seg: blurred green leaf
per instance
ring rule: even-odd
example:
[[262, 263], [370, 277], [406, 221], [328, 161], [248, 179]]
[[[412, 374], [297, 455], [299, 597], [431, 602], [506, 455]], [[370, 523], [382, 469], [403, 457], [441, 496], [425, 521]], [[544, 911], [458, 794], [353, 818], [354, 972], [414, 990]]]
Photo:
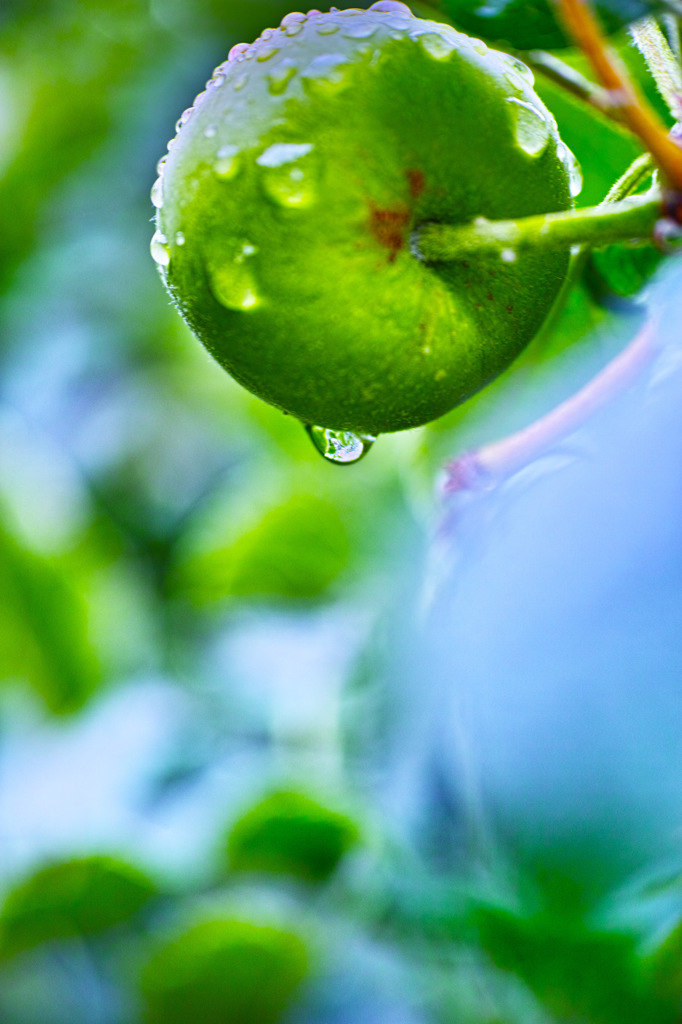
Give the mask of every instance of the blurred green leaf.
[[530, 917], [522, 917], [501, 908], [479, 906], [474, 913], [481, 944], [497, 967], [512, 972], [522, 979], [559, 1020], [578, 1020], [596, 1024], [651, 1024], [674, 1021], [669, 1003], [658, 999], [647, 986], [642, 964], [637, 954], [635, 940], [629, 935], [591, 930], [578, 918], [543, 913]]
[[103, 932], [131, 918], [155, 895], [156, 889], [151, 880], [136, 868], [110, 857], [91, 856], [85, 858], [51, 864], [40, 869], [9, 892], [0, 911], [0, 956], [8, 957], [51, 941]]
[[92, 692], [100, 677], [94, 653], [89, 641], [86, 603], [67, 573], [61, 566], [24, 548], [0, 525], [0, 679], [25, 679], [36, 689], [53, 713], [67, 713], [78, 709]]
[[274, 1024], [281, 1019], [308, 972], [308, 958], [305, 945], [297, 935], [279, 929], [233, 920], [216, 920], [200, 923], [161, 948], [152, 958], [144, 970], [141, 985], [147, 1024], [247, 1024]]
[[300, 793], [283, 791], [271, 794], [252, 808], [232, 827], [227, 840], [227, 849], [230, 868], [235, 871], [251, 871], [291, 875], [312, 882], [323, 882], [332, 874], [345, 854], [358, 840], [359, 832], [354, 822], [345, 815], [331, 810]]
[[180, 565], [177, 574], [177, 588], [199, 604], [227, 597], [269, 597], [308, 600], [323, 597], [345, 568], [350, 555], [350, 546], [345, 524], [334, 503], [310, 494], [296, 494], [267, 511], [255, 525], [248, 528], [228, 546], [194, 555]]

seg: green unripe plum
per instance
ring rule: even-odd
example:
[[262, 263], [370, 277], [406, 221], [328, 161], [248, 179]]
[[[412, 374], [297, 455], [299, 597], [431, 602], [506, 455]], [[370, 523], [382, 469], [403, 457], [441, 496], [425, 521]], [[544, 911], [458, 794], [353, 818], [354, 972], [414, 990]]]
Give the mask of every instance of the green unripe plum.
[[331, 810], [299, 792], [275, 792], [250, 809], [233, 827], [229, 834], [227, 846], [231, 870], [249, 871], [288, 875], [310, 882], [324, 882], [330, 877], [345, 854], [358, 841], [358, 828], [347, 816]]
[[426, 221], [457, 225], [478, 218], [505, 219], [570, 208], [575, 161], [558, 136], [555, 121], [532, 89], [532, 74], [521, 62], [445, 25], [415, 18], [404, 5], [387, 0], [370, 9], [292, 14], [250, 46], [236, 46], [190, 111], [184, 113], [153, 192], [158, 224], [151, 248], [179, 312], [215, 358], [247, 389], [305, 423], [369, 435], [415, 427], [444, 414], [503, 372], [538, 331], [566, 275], [569, 253], [521, 251], [427, 266], [413, 244], [414, 230]]
[[277, 928], [240, 921], [219, 919], [200, 923], [159, 948], [146, 965], [141, 980], [144, 1024], [275, 1024], [283, 1018], [309, 970], [307, 949], [302, 939], [296, 934]]

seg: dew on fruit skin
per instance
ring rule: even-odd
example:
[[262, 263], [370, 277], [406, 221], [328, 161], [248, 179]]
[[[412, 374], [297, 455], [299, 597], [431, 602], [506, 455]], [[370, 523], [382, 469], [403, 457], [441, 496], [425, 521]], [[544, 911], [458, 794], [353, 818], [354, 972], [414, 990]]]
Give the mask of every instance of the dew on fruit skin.
[[515, 97], [507, 97], [506, 101], [511, 107], [514, 124], [515, 135], [517, 143], [522, 150], [530, 156], [537, 157], [541, 155], [547, 147], [551, 134], [550, 124], [545, 114], [533, 104]]
[[153, 235], [150, 244], [150, 252], [152, 257], [158, 266], [162, 268], [168, 267], [170, 263], [170, 251], [166, 236], [157, 229]]
[[193, 106], [184, 110], [180, 117], [175, 124], [175, 129], [178, 133], [182, 127], [188, 122], [192, 115], [193, 111]]
[[161, 209], [163, 205], [163, 182], [161, 176], [159, 176], [154, 183], [151, 190], [150, 196], [152, 204], [158, 209]]
[[271, 94], [276, 95], [281, 95], [286, 89], [291, 80], [295, 76], [298, 69], [295, 63], [289, 60], [285, 60], [274, 70], [267, 76], [268, 88]]
[[503, 248], [500, 254], [501, 260], [506, 263], [513, 263], [517, 261], [518, 255], [514, 249], [510, 248]]
[[264, 49], [259, 49], [256, 56], [257, 61], [261, 63], [268, 61], [278, 53], [280, 52], [280, 47], [271, 46]]
[[217, 127], [214, 123], [206, 127], [203, 133], [204, 137], [209, 139], [214, 137], [217, 133]]
[[168, 154], [164, 154], [159, 160], [156, 165], [156, 171], [158, 176], [162, 175], [164, 167], [167, 162], [168, 158]]
[[249, 48], [250, 44], [246, 43], [240, 43], [233, 46], [230, 50], [228, 56], [228, 61], [232, 61], [237, 59], [242, 56]]
[[305, 428], [316, 450], [328, 461], [341, 465], [355, 464], [367, 454], [376, 440], [374, 436], [357, 434], [346, 430], [336, 430], [308, 424]]
[[175, 237], [175, 242], [177, 246], [183, 246], [186, 240], [183, 231], [177, 231]]
[[279, 205], [292, 208], [301, 208], [309, 205], [315, 201], [316, 194], [310, 166], [306, 166], [305, 158], [314, 150], [313, 144], [295, 144], [279, 143], [271, 146], [258, 157], [256, 162], [262, 169], [262, 185], [268, 197]]
[[236, 245], [236, 253], [232, 259], [222, 257], [208, 266], [211, 289], [218, 302], [226, 308], [238, 312], [246, 312], [256, 309], [261, 301], [255, 280], [248, 264], [249, 259], [257, 253], [257, 247], [247, 241]]
[[306, 88], [315, 91], [329, 92], [334, 91], [342, 85], [344, 80], [344, 72], [341, 68], [349, 62], [344, 54], [321, 54], [314, 58], [305, 70], [301, 72], [301, 77]]
[[418, 41], [427, 54], [437, 60], [441, 60], [448, 59], [457, 47], [456, 42], [437, 32], [427, 32], [418, 36]]
[[226, 145], [217, 150], [216, 159], [213, 165], [213, 169], [215, 176], [221, 180], [226, 181], [235, 177], [240, 168], [241, 161], [238, 147], [231, 145]]
[[286, 35], [292, 37], [298, 34], [303, 30], [303, 26], [306, 20], [306, 15], [299, 12], [292, 12], [284, 17], [281, 22], [281, 28], [285, 31]]
[[481, 56], [485, 56], [489, 53], [489, 48], [486, 44], [479, 40], [475, 40], [473, 44], [473, 50]]
[[339, 27], [338, 23], [331, 21], [327, 21], [320, 24], [316, 27], [317, 34], [323, 36], [334, 34], [339, 31]]
[[310, 153], [314, 149], [313, 144], [308, 143], [303, 144], [277, 143], [272, 145], [267, 149], [257, 158], [256, 163], [261, 166], [270, 168], [279, 167], [293, 162]]
[[412, 13], [408, 6], [398, 0], [380, 0], [370, 6], [369, 11], [381, 13], [399, 13], [413, 18]]
[[534, 85], [535, 79], [533, 72], [530, 67], [518, 58], [510, 55], [504, 55], [505, 63], [511, 67], [513, 71], [521, 77], [526, 83], [532, 87]]
[[249, 76], [245, 73], [237, 78], [233, 83], [233, 87], [234, 91], [240, 91], [246, 84]]
[[373, 36], [377, 29], [377, 25], [370, 22], [369, 19], [363, 19], [351, 22], [343, 27], [342, 34], [345, 38], [362, 40], [367, 39]]
[[568, 175], [569, 181], [569, 190], [572, 198], [575, 198], [581, 192], [583, 184], [583, 178], [580, 165], [572, 152], [561, 139], [557, 143], [557, 154], [565, 169]]

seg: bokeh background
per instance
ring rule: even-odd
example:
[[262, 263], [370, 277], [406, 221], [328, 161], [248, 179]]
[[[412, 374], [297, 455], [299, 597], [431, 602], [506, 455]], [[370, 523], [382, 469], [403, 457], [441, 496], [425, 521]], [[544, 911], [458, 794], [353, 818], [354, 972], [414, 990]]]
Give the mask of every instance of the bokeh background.
[[[466, 407], [423, 430], [382, 438], [363, 462], [343, 468], [324, 463], [299, 425], [239, 389], [197, 344], [170, 306], [149, 253], [154, 170], [179, 117], [232, 46], [279, 22], [289, 4], [271, 0], [4, 0], [0, 15], [0, 1016], [2, 1024], [133, 1024], [138, 1020], [211, 1024], [552, 1024], [674, 1024], [682, 991], [682, 896], [680, 451], [679, 282], [675, 269], [641, 293], [660, 259], [653, 249], [614, 247], [586, 261], [564, 308], [509, 373]], [[587, 382], [638, 330], [651, 307], [665, 311], [661, 353], [637, 384], [574, 437], [516, 475], [442, 500], [436, 490], [446, 460], [526, 425]], [[546, 81], [538, 86], [584, 170], [581, 204], [597, 203], [639, 150], [627, 132]], [[663, 116], [669, 118], [635, 50], [621, 37], [622, 54]], [[579, 54], [561, 54], [584, 72]]]

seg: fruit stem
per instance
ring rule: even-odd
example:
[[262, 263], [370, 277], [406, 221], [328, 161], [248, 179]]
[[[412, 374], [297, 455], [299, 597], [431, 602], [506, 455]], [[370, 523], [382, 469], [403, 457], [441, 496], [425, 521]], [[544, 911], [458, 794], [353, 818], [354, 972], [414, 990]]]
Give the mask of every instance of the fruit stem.
[[471, 223], [456, 226], [433, 223], [423, 224], [413, 235], [413, 252], [427, 263], [453, 261], [473, 255], [497, 254], [503, 262], [513, 262], [519, 252], [531, 249], [551, 250], [586, 244], [596, 248], [623, 241], [651, 242], [656, 222], [661, 218], [661, 201], [659, 193], [651, 193], [582, 209], [523, 218], [516, 220], [491, 221], [479, 217]]
[[641, 53], [674, 120], [678, 123], [682, 118], [682, 70], [664, 34], [654, 18], [648, 17], [630, 26], [630, 35]]
[[600, 82], [614, 96], [613, 105], [618, 105], [622, 111], [625, 122], [651, 153], [672, 189], [682, 190], [682, 149], [668, 135], [666, 128], [641, 95], [622, 64], [609, 48], [599, 25], [586, 0], [557, 0], [559, 12], [567, 28], [590, 62]]
[[529, 67], [574, 96], [587, 103], [621, 125], [627, 124], [619, 105], [613, 103], [613, 96], [608, 90], [593, 82], [552, 53], [540, 50], [519, 51], [518, 55]]
[[654, 323], [649, 321], [623, 351], [581, 390], [536, 422], [504, 439], [463, 455], [448, 465], [442, 491], [447, 494], [490, 486], [491, 479], [502, 480], [509, 477], [540, 456], [550, 447], [581, 428], [595, 412], [638, 380], [646, 367], [650, 366], [660, 350]]
[[637, 157], [610, 189], [602, 203], [612, 203], [623, 199], [631, 195], [651, 176], [655, 166], [651, 154], [647, 152]]

